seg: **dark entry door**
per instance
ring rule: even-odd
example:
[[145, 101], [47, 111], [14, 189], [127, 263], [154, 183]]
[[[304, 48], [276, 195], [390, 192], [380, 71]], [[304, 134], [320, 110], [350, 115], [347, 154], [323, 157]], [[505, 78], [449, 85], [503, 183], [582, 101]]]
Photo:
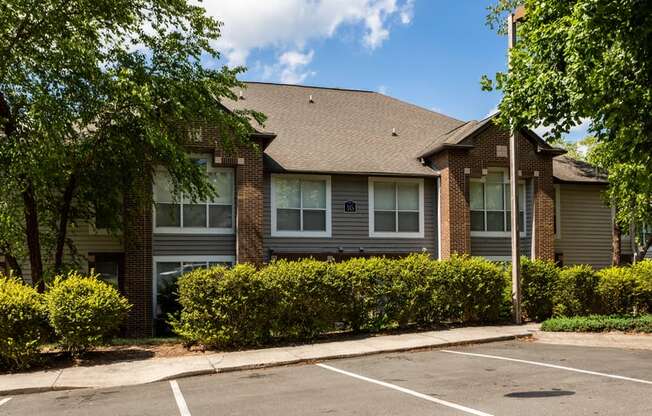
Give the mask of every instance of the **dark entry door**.
[[99, 276], [99, 278], [116, 286], [122, 294], [123, 290], [124, 286], [123, 278], [124, 266], [124, 253], [89, 253], [89, 271], [94, 270]]

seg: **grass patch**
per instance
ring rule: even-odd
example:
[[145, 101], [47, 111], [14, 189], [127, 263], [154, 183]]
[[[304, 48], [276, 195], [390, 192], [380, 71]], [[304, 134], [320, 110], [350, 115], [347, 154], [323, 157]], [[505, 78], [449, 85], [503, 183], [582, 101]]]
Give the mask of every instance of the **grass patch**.
[[652, 314], [648, 314], [634, 317], [630, 316], [610, 316], [598, 315], [552, 318], [543, 322], [541, 328], [544, 331], [559, 332], [599, 332], [614, 331], [631, 332], [652, 333]]

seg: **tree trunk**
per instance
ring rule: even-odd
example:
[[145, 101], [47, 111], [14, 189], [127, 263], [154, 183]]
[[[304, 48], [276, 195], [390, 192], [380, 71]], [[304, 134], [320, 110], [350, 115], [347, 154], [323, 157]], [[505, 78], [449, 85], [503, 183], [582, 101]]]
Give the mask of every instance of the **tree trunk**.
[[13, 275], [22, 278], [23, 276], [21, 267], [19, 263], [15, 257], [9, 254], [4, 253], [4, 256], [7, 263], [8, 268], [13, 272]]
[[622, 235], [621, 228], [614, 219], [613, 225], [612, 236], [612, 266], [619, 266], [621, 263], [621, 245]]
[[652, 235], [650, 235], [650, 236], [647, 240], [643, 246], [636, 254], [636, 261], [642, 261], [645, 257], [646, 256], [649, 249], [652, 245]]
[[37, 290], [41, 293], [45, 291], [45, 284], [43, 278], [43, 269], [41, 253], [38, 216], [32, 181], [28, 180], [27, 188], [23, 192], [24, 211], [27, 241], [31, 270], [32, 285], [36, 285]]
[[70, 211], [74, 194], [76, 187], [76, 177], [74, 173], [72, 173], [63, 195], [63, 202], [60, 211], [59, 225], [56, 238], [56, 245], [54, 266], [56, 272], [61, 272], [61, 268], [63, 263], [63, 257], [67, 233], [67, 229], [69, 221]]

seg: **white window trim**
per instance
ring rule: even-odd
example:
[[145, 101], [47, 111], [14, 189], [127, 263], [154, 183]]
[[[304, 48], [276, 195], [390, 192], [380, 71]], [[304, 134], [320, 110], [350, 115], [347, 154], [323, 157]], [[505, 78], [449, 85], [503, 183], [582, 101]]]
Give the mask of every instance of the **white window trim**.
[[[524, 180], [519, 180], [518, 185], [525, 185], [525, 191], [522, 196], [523, 200], [521, 201], [523, 205], [523, 222], [524, 226], [522, 230], [519, 230], [519, 236], [522, 238], [526, 237], [528, 225], [527, 222], [527, 195], [528, 191], [526, 183]], [[470, 237], [511, 237], [511, 231], [470, 231]], [[505, 168], [490, 168], [488, 172], [501, 172], [508, 175], [508, 170]], [[486, 175], [481, 178], [470, 178], [470, 182], [475, 182], [486, 183]], [[470, 206], [470, 199], [469, 202], [469, 215], [472, 210]], [[486, 192], [484, 193], [485, 201], [486, 206]], [[505, 185], [509, 185], [509, 182], [504, 182]], [[482, 211], [487, 212], [486, 208]], [[485, 220], [485, 228], [486, 226], [486, 218]], [[507, 210], [503, 211], [507, 213]], [[508, 180], [509, 176], [507, 176]], [[510, 210], [511, 212], [511, 205]]]
[[560, 240], [562, 235], [561, 228], [561, 193], [559, 184], [554, 184], [555, 194], [555, 226], [556, 228], [555, 239]]
[[169, 255], [163, 256], [152, 256], [152, 314], [153, 318], [156, 318], [157, 301], [158, 279], [156, 267], [156, 264], [160, 262], [177, 262], [181, 263], [202, 262], [208, 263], [213, 262], [229, 262], [233, 265], [236, 260], [235, 256], [227, 255], [206, 256], [198, 255], [185, 255], [181, 256]]
[[[236, 223], [235, 210], [236, 199], [235, 196], [235, 169], [226, 167], [214, 167], [212, 164], [212, 157], [209, 155], [203, 155], [191, 154], [191, 157], [207, 160], [207, 172], [232, 172], [231, 195], [231, 212], [232, 224], [230, 228], [226, 228], [190, 227], [183, 227], [183, 213], [184, 197], [180, 194], [180, 217], [181, 227], [160, 227], [156, 226], [156, 200], [152, 206], [152, 219], [154, 228], [153, 231], [156, 234], [193, 234], [216, 235], [231, 235], [235, 234], [235, 221]], [[165, 169], [157, 169], [157, 173], [164, 173]], [[205, 202], [206, 205], [225, 205]], [[208, 215], [208, 208], [207, 211], [207, 221], [209, 220]]]
[[[270, 184], [271, 225], [271, 237], [293, 237], [308, 238], [312, 237], [323, 238], [330, 238], [332, 235], [332, 224], [331, 185], [331, 176], [325, 175], [288, 174], [287, 174], [272, 174]], [[297, 231], [277, 230], [277, 206], [275, 197], [276, 195], [276, 181], [279, 179], [292, 179], [315, 180], [321, 180], [326, 182], [326, 208], [325, 219], [326, 231]]]
[[[425, 213], [424, 206], [424, 182], [423, 178], [407, 178], [385, 177], [369, 177], [368, 181], [369, 231], [369, 237], [374, 238], [424, 238], [425, 223], [424, 218]], [[377, 182], [413, 183], [418, 184], [419, 194], [419, 232], [375, 232], [375, 225], [374, 198], [374, 184]]]

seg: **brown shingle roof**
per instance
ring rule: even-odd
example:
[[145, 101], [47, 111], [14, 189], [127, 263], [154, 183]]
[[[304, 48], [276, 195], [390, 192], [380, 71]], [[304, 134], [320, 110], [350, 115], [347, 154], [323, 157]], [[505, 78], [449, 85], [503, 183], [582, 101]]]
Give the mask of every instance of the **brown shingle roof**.
[[[486, 128], [490, 126], [497, 114], [497, 113], [479, 121], [472, 120], [435, 138], [431, 143], [418, 154], [418, 157], [427, 157], [432, 155], [449, 147], [473, 147], [473, 145], [468, 139], [478, 134]], [[535, 133], [528, 129], [524, 129], [520, 132], [536, 145], [538, 152], [544, 152], [559, 155], [567, 152], [562, 149], [553, 147], [546, 142]]]
[[[273, 132], [277, 135], [265, 151], [268, 166], [275, 171], [313, 172], [431, 176], [438, 173], [420, 162], [417, 155], [437, 137], [465, 124], [461, 121], [375, 92], [368, 91], [248, 82], [243, 99], [235, 103], [224, 103], [231, 108], [250, 108], [266, 114], [268, 118], [262, 130]], [[311, 95], [314, 102], [308, 101]], [[391, 134], [394, 128], [397, 135]]]
[[567, 156], [559, 156], [553, 159], [553, 176], [559, 181], [565, 182], [584, 183], [604, 184], [608, 183], [607, 179], [607, 175], [596, 167], [586, 162], [573, 159]]

